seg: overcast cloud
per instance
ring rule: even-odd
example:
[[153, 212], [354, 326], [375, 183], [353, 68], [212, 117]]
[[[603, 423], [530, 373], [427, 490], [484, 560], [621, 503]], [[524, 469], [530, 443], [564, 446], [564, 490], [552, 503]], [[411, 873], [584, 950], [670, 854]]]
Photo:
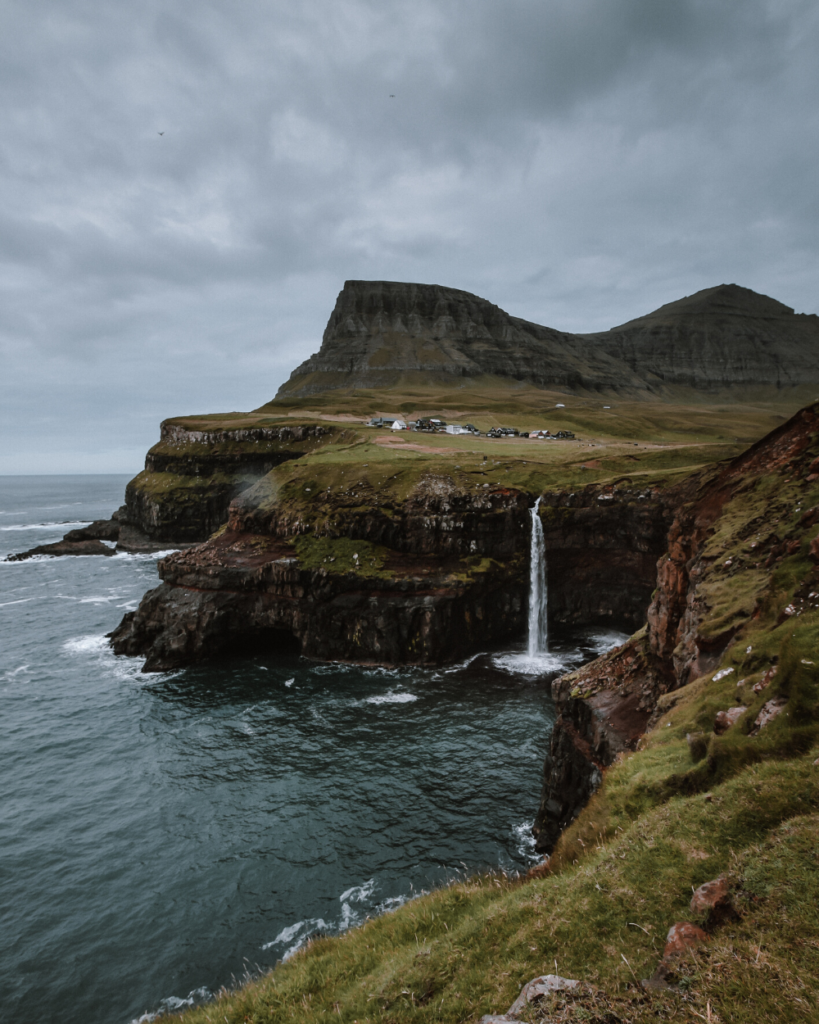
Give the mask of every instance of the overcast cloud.
[[3, 436], [0, 472], [136, 472], [167, 415], [252, 408], [270, 399], [297, 363], [318, 349], [326, 320], [345, 278], [435, 282], [474, 291], [518, 316], [570, 331], [605, 329], [704, 287], [732, 281], [769, 294], [803, 312], [817, 312], [819, 253], [819, 4], [806, 0], [273, 0], [0, 0], [0, 396]]

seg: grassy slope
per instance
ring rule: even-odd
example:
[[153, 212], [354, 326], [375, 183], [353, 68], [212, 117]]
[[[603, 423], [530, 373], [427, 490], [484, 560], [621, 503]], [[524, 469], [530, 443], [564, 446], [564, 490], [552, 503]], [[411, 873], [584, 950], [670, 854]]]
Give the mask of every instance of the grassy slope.
[[[742, 623], [719, 667], [735, 671], [719, 680], [714, 671], [664, 698], [663, 716], [638, 749], [607, 770], [603, 787], [558, 843], [551, 874], [526, 880], [489, 876], [452, 884], [337, 938], [319, 939], [273, 972], [183, 1016], [188, 1022], [299, 1021], [462, 1022], [507, 1009], [526, 979], [553, 971], [590, 982], [602, 996], [555, 1002], [528, 1016], [554, 1012], [554, 1019], [604, 1021], [799, 1021], [819, 1019], [819, 659], [819, 601], [803, 592], [800, 615], [778, 620], [814, 570], [806, 549], [817, 528], [801, 532], [803, 546], [768, 571], [759, 571], [752, 546], [774, 529], [779, 540], [797, 532], [802, 509], [819, 501], [819, 489], [771, 475], [728, 504], [708, 545], [714, 565], [703, 583], [711, 610], [704, 632]], [[625, 465], [655, 483], [713, 459], [718, 443], [643, 447], [636, 468], [628, 447], [611, 438], [601, 450], [600, 469], [581, 471], [578, 464], [588, 449], [549, 443], [536, 459], [537, 443], [447, 438], [428, 439], [435, 452], [386, 452], [370, 440], [376, 434], [351, 429], [344, 441], [274, 471], [306, 510], [312, 505], [305, 482], [315, 478], [354, 496], [365, 479], [400, 496], [423, 467], [459, 472], [472, 487], [487, 479], [521, 486], [531, 478], [546, 486], [572, 486], [593, 474], [614, 481]], [[646, 993], [636, 983], [656, 968], [668, 926], [689, 918], [690, 889], [723, 873], [731, 875], [742, 918], [717, 930], [712, 941], [678, 965], [678, 993]], [[727, 735], [708, 740], [707, 756], [695, 762], [685, 735], [711, 729], [715, 712], [735, 704], [744, 699], [749, 713]], [[789, 707], [757, 738], [748, 734], [761, 704], [779, 694], [790, 699]], [[757, 696], [752, 688], [776, 656], [780, 667], [771, 685]], [[505, 455], [484, 469], [482, 451]]]

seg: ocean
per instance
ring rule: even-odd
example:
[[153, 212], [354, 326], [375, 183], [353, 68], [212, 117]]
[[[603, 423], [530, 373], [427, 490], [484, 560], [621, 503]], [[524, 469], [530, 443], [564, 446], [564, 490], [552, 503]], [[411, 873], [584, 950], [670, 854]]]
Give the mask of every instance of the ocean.
[[[0, 755], [4, 797], [0, 811], [0, 1011], [18, 1024], [58, 1020], [65, 1024], [124, 1024], [196, 1002], [294, 953], [312, 934], [334, 934], [440, 885], [480, 870], [523, 871], [536, 860], [530, 830], [539, 799], [542, 765], [554, 717], [548, 683], [559, 667], [576, 665], [624, 639], [610, 630], [588, 630], [551, 638], [552, 659], [533, 665], [525, 656], [526, 640], [439, 670], [365, 668], [254, 654], [161, 674], [141, 674], [141, 661], [113, 656], [104, 638], [156, 583], [156, 555], [45, 558], [19, 563], [0, 562]], [[121, 504], [126, 476], [0, 477], [0, 556], [59, 539], [72, 526], [107, 517]]]

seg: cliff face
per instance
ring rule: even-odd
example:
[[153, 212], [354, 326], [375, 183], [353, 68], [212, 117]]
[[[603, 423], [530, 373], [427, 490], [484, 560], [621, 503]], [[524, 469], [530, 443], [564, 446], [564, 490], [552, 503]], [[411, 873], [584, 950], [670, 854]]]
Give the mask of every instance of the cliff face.
[[[711, 471], [702, 481], [691, 480], [670, 529], [666, 549], [656, 565], [656, 589], [648, 609], [647, 625], [619, 649], [556, 681], [552, 687], [558, 714], [544, 770], [544, 789], [535, 827], [539, 849], [548, 853], [602, 782], [605, 768], [625, 751], [634, 749], [653, 719], [670, 705], [668, 695], [716, 671], [731, 644], [745, 651], [744, 676], [756, 670], [755, 641], [742, 648], [743, 638], [755, 629], [765, 633], [813, 608], [819, 585], [819, 551], [815, 537], [819, 514], [819, 404], [806, 408], [719, 471]], [[765, 666], [767, 686], [775, 673], [776, 657]]]
[[226, 522], [230, 502], [276, 466], [300, 457], [334, 434], [333, 427], [316, 425], [295, 425], [216, 430], [192, 430], [166, 420], [161, 426], [161, 439], [146, 455], [145, 469], [126, 486], [125, 504], [117, 516], [122, 525], [120, 543], [125, 549], [135, 550], [201, 542]]
[[733, 284], [705, 290], [666, 305], [651, 313], [602, 334], [589, 336], [598, 340], [610, 356], [642, 374], [654, 376], [664, 383], [713, 390], [737, 384], [784, 387], [819, 381], [819, 316], [799, 314], [776, 300]]
[[[167, 558], [159, 564], [163, 584], [145, 597], [112, 636], [117, 653], [147, 656], [146, 670], [163, 669], [252, 645], [300, 651], [309, 657], [387, 664], [448, 662], [524, 633], [527, 616], [531, 494], [513, 489], [466, 491], [446, 476], [426, 474], [404, 499], [367, 493], [367, 486], [314, 501], [301, 501], [267, 478], [232, 503], [227, 530], [204, 545]], [[642, 623], [654, 578], [653, 569], [674, 510], [675, 493], [589, 488], [578, 494], [551, 493], [541, 507], [549, 560], [550, 614], [554, 622], [605, 622], [632, 629]]]
[[606, 386], [644, 388], [642, 377], [623, 363], [610, 358], [600, 345], [510, 316], [498, 307], [470, 293], [436, 285], [353, 281], [346, 282], [326, 327], [320, 351], [296, 369], [276, 397], [291, 397], [340, 388], [363, 387], [377, 388], [393, 385], [402, 374], [423, 373], [427, 380], [445, 380], [460, 376], [494, 375], [564, 388]]
[[395, 385], [403, 375], [421, 373], [430, 381], [462, 376], [494, 375], [557, 388], [658, 390], [669, 384], [709, 390], [737, 384], [779, 386], [819, 382], [819, 317], [798, 315], [774, 300], [732, 284], [707, 289], [612, 330], [595, 334], [567, 334], [513, 317], [484, 299], [460, 290], [431, 285], [382, 282], [346, 281], [325, 330], [320, 351], [298, 367], [276, 397], [288, 398], [341, 388], [377, 388]]

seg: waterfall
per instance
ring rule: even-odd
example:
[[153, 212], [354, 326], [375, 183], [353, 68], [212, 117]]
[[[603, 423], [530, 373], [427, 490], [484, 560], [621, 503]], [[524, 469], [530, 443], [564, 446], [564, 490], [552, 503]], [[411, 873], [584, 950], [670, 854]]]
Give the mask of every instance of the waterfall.
[[539, 497], [530, 512], [532, 523], [530, 555], [530, 592], [528, 630], [528, 657], [532, 658], [548, 652], [547, 595], [545, 546], [543, 528], [538, 512], [541, 498]]

